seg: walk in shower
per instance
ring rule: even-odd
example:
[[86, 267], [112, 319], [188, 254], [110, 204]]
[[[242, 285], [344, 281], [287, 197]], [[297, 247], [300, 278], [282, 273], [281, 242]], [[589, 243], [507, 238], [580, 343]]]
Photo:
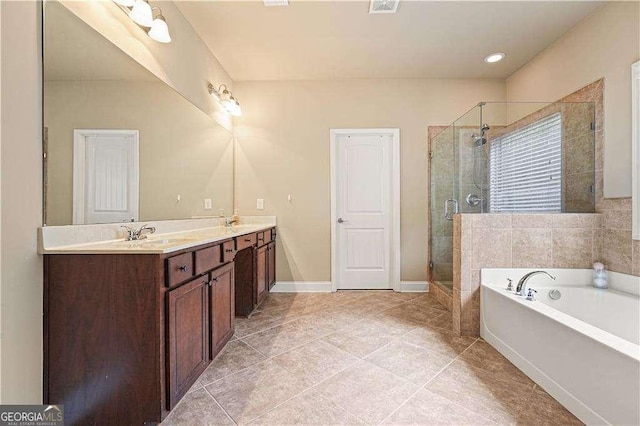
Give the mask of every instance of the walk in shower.
[[453, 214], [458, 213], [533, 213], [537, 212], [590, 213], [595, 212], [595, 104], [558, 102], [550, 103], [501, 103], [481, 102], [449, 126], [429, 127], [430, 223], [430, 281], [451, 293], [453, 277]]

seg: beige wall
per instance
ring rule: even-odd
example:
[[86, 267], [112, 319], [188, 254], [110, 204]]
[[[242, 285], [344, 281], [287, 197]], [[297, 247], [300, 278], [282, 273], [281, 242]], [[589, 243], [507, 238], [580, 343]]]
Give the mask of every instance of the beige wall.
[[606, 135], [604, 175], [604, 193], [606, 197], [631, 197], [631, 64], [640, 58], [640, 2], [613, 2], [598, 9], [581, 23], [507, 79], [507, 96], [509, 101], [545, 101], [558, 99], [604, 76], [605, 84], [604, 112], [605, 116], [604, 131]]
[[[233, 135], [162, 82], [157, 81], [95, 81], [73, 82], [58, 81], [45, 83], [45, 125], [49, 131], [48, 170], [48, 225], [66, 225], [72, 223], [73, 192], [73, 129], [132, 129], [140, 131], [140, 221], [178, 219], [207, 215], [216, 215], [221, 208], [230, 216], [233, 208]], [[213, 208], [205, 211], [203, 203], [204, 198], [213, 198]], [[179, 194], [182, 201], [175, 202]]]
[[232, 130], [231, 118], [207, 92], [207, 82], [217, 85], [224, 83], [232, 88], [232, 82], [230, 77], [189, 23], [171, 1], [154, 1], [153, 5], [161, 8], [169, 26], [172, 42], [168, 44], [159, 43], [153, 40], [111, 1], [70, 1], [66, 0], [62, 2], [66, 7], [105, 37], [142, 65], [224, 126]]
[[[501, 101], [505, 99], [504, 82], [499, 80], [348, 80], [350, 81], [235, 82], [235, 91], [243, 102], [243, 116], [235, 121], [236, 149], [236, 204], [242, 215], [272, 214], [277, 216], [279, 230], [278, 281], [330, 281], [330, 183], [329, 132], [331, 128], [369, 128], [382, 127], [401, 128], [401, 219], [402, 281], [425, 281], [427, 277], [427, 252], [428, 226], [427, 125], [451, 122], [480, 100]], [[256, 210], [256, 198], [265, 198], [265, 210]], [[287, 194], [292, 194], [293, 202], [287, 202]]]
[[40, 2], [2, 2], [1, 45], [1, 135], [1, 154], [0, 175], [2, 202], [0, 207], [1, 221], [0, 226], [2, 238], [0, 245], [1, 262], [3, 266], [0, 273], [2, 301], [0, 307], [1, 369], [1, 403], [40, 403], [42, 396], [42, 262], [37, 254], [36, 229], [41, 223], [41, 69], [39, 48], [40, 40]]

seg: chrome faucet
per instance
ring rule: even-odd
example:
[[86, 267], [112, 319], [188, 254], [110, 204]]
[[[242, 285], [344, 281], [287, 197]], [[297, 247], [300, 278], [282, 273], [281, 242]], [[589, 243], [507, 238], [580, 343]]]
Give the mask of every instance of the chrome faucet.
[[525, 274], [519, 281], [516, 288], [516, 295], [522, 296], [525, 295], [527, 282], [533, 276], [539, 274], [545, 274], [553, 280], [556, 280], [556, 276], [552, 275], [545, 271], [535, 271]]
[[229, 218], [225, 218], [224, 221], [224, 226], [227, 227], [231, 227], [234, 223], [238, 223], [239, 221], [238, 219], [234, 219], [233, 217]]
[[131, 227], [124, 225], [120, 226], [126, 230], [127, 234], [126, 241], [134, 241], [148, 238], [147, 237], [147, 234], [152, 234], [156, 232], [156, 228], [152, 226], [145, 225], [143, 225], [137, 230]]

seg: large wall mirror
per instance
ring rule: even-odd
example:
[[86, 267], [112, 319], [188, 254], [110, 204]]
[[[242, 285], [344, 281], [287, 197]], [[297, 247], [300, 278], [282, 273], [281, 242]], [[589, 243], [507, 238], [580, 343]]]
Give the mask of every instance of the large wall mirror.
[[44, 116], [46, 155], [44, 162], [44, 224], [49, 225], [87, 224], [196, 218], [231, 214], [233, 206], [233, 135], [72, 13], [63, 4], [48, 0], [44, 5]]

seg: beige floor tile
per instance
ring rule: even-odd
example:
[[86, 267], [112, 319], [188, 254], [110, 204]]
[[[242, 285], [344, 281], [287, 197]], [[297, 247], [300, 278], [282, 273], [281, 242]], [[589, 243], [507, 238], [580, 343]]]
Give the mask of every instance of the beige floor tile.
[[365, 361], [361, 361], [330, 378], [313, 389], [315, 389], [329, 399], [368, 424], [377, 424], [383, 420], [418, 390], [417, 386], [390, 373], [385, 370]]
[[384, 312], [364, 318], [362, 321], [367, 327], [374, 329], [382, 333], [397, 337], [401, 336], [408, 333], [413, 330], [423, 327], [423, 324], [404, 317], [397, 317]]
[[209, 384], [224, 377], [237, 372], [252, 365], [256, 364], [265, 360], [265, 356], [254, 349], [241, 340], [237, 340], [228, 343], [225, 347], [212, 362], [199, 378], [199, 382], [205, 385]]
[[508, 380], [500, 380], [489, 373], [471, 366], [459, 361], [455, 361], [427, 385], [427, 389], [475, 413], [499, 423], [510, 424], [515, 422], [520, 411], [533, 391], [533, 386], [529, 386], [516, 381]]
[[413, 397], [382, 424], [389, 425], [448, 425], [457, 426], [470, 425], [474, 426], [489, 425], [495, 425], [496, 423], [455, 404], [445, 398], [439, 396], [427, 390], [423, 389]]
[[207, 392], [206, 390], [201, 388], [187, 394], [178, 405], [162, 423], [163, 426], [182, 425], [209, 425], [213, 426], [224, 425], [234, 425], [234, 423], [223, 410]]
[[354, 416], [319, 393], [313, 390], [309, 390], [267, 413], [252, 422], [251, 425], [263, 425], [267, 426], [280, 425], [358, 425], [365, 424]]
[[422, 303], [407, 303], [390, 309], [385, 311], [385, 315], [392, 316], [401, 319], [410, 320], [416, 322], [425, 323], [436, 318], [446, 311], [444, 307], [431, 305]]
[[290, 325], [283, 325], [258, 333], [253, 334], [240, 339], [269, 358], [292, 349], [296, 347], [314, 340], [314, 337], [307, 334], [297, 328]]
[[561, 425], [565, 426], [574, 425], [583, 425], [583, 423], [567, 410], [557, 401], [543, 390], [538, 387], [533, 393], [518, 417], [517, 425], [546, 426]]
[[274, 357], [273, 360], [285, 369], [293, 374], [300, 380], [310, 386], [317, 384], [334, 374], [348, 367], [358, 361], [358, 358], [330, 344], [323, 341], [313, 341], [302, 346]]
[[236, 318], [234, 326], [235, 328], [235, 338], [240, 338], [250, 334], [256, 333], [282, 324], [283, 322], [280, 318], [276, 318], [269, 315], [267, 313], [258, 311], [253, 313], [249, 318]]
[[402, 337], [405, 342], [431, 350], [435, 351], [447, 356], [454, 357], [458, 355], [474, 343], [476, 339], [472, 337], [459, 336], [451, 330], [440, 329], [427, 327], [423, 327], [412, 331]]
[[421, 386], [425, 384], [434, 377], [448, 364], [453, 360], [453, 357], [443, 355], [437, 352], [428, 350], [402, 341], [395, 341], [379, 350], [366, 357], [365, 360], [386, 370], [396, 375], [406, 379], [417, 385]]
[[487, 343], [481, 340], [479, 340], [474, 344], [465, 352], [461, 356], [461, 360], [464, 360], [468, 364], [491, 373], [495, 376], [504, 379], [515, 380], [532, 386], [534, 382], [496, 350]]
[[207, 390], [233, 419], [237, 424], [244, 424], [276, 407], [280, 403], [295, 396], [307, 388], [303, 383], [296, 379], [294, 375], [285, 370], [272, 361], [266, 361], [206, 386]]
[[315, 338], [319, 338], [337, 332], [350, 326], [351, 324], [340, 315], [332, 311], [333, 312], [322, 312], [304, 316], [289, 323], [297, 328], [314, 337]]
[[439, 316], [433, 319], [428, 321], [427, 324], [429, 327], [446, 329], [447, 330], [453, 330], [453, 322], [452, 313], [447, 311], [448, 312], [444, 312]]
[[394, 339], [393, 335], [382, 332], [374, 327], [370, 326], [363, 321], [336, 333], [330, 334], [321, 339], [347, 352], [360, 358], [364, 357], [389, 343]]

